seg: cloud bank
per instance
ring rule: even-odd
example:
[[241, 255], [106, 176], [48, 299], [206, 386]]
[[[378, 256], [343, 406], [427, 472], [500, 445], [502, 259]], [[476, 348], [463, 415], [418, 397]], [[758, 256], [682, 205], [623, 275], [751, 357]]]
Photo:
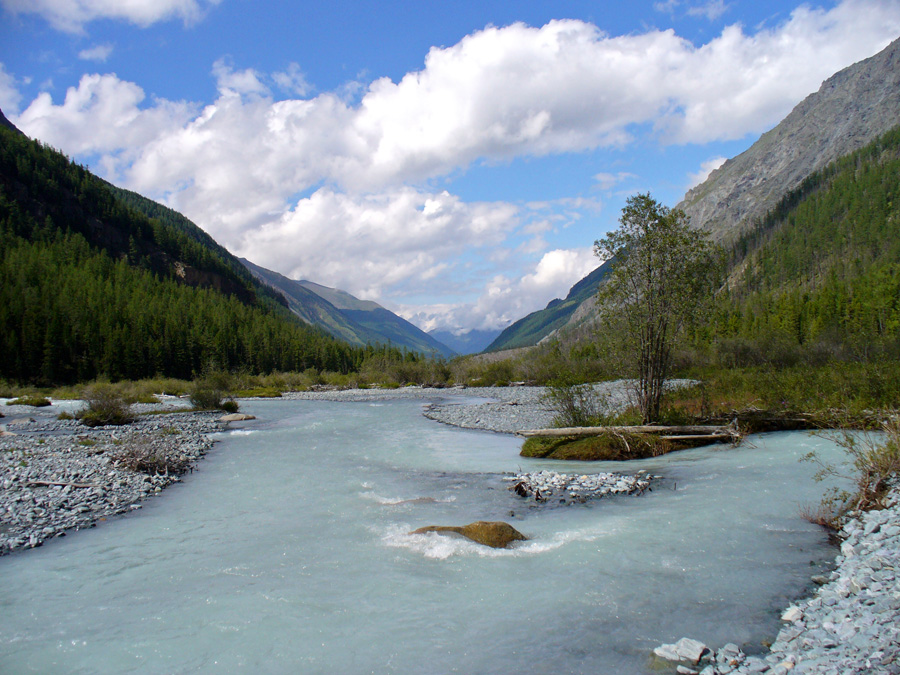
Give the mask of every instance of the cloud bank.
[[199, 20], [211, 6], [218, 4], [222, 0], [1, 0], [0, 4], [9, 11], [15, 14], [23, 13], [40, 15], [57, 30], [74, 33], [82, 32], [85, 24], [98, 19], [108, 19], [123, 20], [142, 27], [173, 18], [180, 18], [187, 25]]

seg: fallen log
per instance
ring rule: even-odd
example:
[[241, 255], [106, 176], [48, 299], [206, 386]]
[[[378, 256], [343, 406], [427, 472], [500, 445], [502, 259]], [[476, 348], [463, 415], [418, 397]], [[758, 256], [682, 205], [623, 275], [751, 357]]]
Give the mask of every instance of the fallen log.
[[723, 426], [703, 425], [682, 425], [678, 426], [650, 425], [639, 425], [635, 426], [570, 427], [564, 428], [523, 430], [516, 432], [516, 435], [524, 437], [587, 437], [600, 435], [608, 433], [657, 434], [683, 435], [698, 434], [706, 435], [713, 434], [723, 434], [732, 435], [732, 431]]

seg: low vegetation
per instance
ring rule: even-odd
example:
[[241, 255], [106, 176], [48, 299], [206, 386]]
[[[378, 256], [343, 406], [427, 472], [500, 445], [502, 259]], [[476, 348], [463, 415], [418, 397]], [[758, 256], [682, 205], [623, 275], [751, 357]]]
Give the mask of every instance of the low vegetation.
[[100, 382], [85, 388], [83, 395], [85, 407], [75, 415], [82, 423], [90, 427], [110, 425], [120, 425], [127, 424], [134, 419], [129, 405], [113, 386], [108, 383]]
[[33, 395], [31, 396], [25, 396], [13, 399], [7, 402], [7, 406], [18, 405], [23, 405], [35, 407], [43, 407], [51, 405], [51, 401], [46, 397], [38, 395]]

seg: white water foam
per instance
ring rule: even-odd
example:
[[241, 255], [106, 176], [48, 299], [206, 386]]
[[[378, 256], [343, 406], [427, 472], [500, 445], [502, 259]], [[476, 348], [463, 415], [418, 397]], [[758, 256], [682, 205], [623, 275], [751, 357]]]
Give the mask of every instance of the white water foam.
[[428, 559], [445, 560], [452, 557], [467, 557], [474, 556], [488, 558], [532, 556], [558, 549], [567, 544], [579, 541], [594, 541], [611, 533], [599, 532], [593, 529], [581, 530], [570, 530], [556, 533], [548, 539], [538, 538], [512, 544], [510, 548], [496, 549], [476, 543], [459, 535], [431, 532], [420, 534], [412, 534], [413, 526], [408, 524], [395, 524], [380, 533], [382, 543], [389, 547], [407, 549]]

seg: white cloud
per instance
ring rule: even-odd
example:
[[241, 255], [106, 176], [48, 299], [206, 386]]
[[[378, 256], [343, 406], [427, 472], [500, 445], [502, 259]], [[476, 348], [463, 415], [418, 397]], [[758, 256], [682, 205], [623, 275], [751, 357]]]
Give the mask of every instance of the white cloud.
[[113, 50], [113, 44], [104, 44], [102, 45], [97, 45], [91, 48], [83, 50], [78, 53], [78, 58], [82, 60], [101, 62], [105, 62], [111, 54]]
[[379, 298], [392, 286], [405, 283], [407, 292], [419, 285], [422, 289], [449, 282], [442, 277], [452, 275], [452, 260], [466, 251], [500, 244], [518, 223], [518, 208], [506, 203], [466, 203], [448, 192], [424, 193], [406, 187], [374, 195], [349, 195], [324, 188], [301, 200], [279, 218], [231, 243], [231, 249], [261, 265], [278, 270], [293, 278], [310, 278], [327, 285], [341, 288], [361, 297]]
[[115, 167], [120, 162], [135, 159], [154, 138], [163, 133], [169, 133], [192, 117], [196, 109], [188, 104], [154, 100], [154, 105], [145, 109], [138, 108], [145, 98], [143, 90], [135, 84], [120, 80], [114, 75], [94, 75], [83, 75], [78, 86], [68, 88], [63, 104], [55, 105], [47, 92], [39, 94], [14, 122], [30, 136], [40, 139], [73, 155], [91, 154], [103, 154], [106, 165]]
[[516, 279], [500, 273], [489, 280], [479, 298], [474, 303], [440, 304], [416, 307], [410, 306], [397, 308], [401, 314], [427, 331], [439, 329], [458, 332], [462, 329], [495, 329], [504, 328], [514, 321], [531, 312], [543, 308], [552, 298], [564, 298], [574, 284], [599, 266], [600, 262], [590, 248], [582, 249], [557, 249], [546, 252], [534, 266], [532, 271]]
[[235, 71], [224, 57], [219, 59], [213, 64], [212, 73], [216, 79], [218, 92], [223, 96], [247, 95], [254, 96], [262, 96], [270, 93], [267, 87], [261, 82], [259, 73], [252, 69]]
[[272, 74], [272, 78], [275, 83], [284, 93], [301, 97], [307, 96], [312, 90], [312, 86], [307, 82], [299, 64], [292, 62], [285, 71], [277, 72]]
[[198, 21], [211, 6], [218, 4], [222, 0], [0, 0], [4, 8], [13, 13], [30, 13], [40, 15], [57, 30], [76, 33], [82, 31], [85, 24], [98, 19], [112, 19], [123, 20], [144, 27], [162, 21], [177, 17], [182, 19], [186, 25]]
[[722, 166], [728, 158], [718, 156], [705, 161], [701, 165], [700, 170], [689, 175], [689, 183], [687, 188], [690, 189], [704, 182], [712, 172]]
[[15, 115], [18, 111], [22, 97], [17, 87], [15, 78], [10, 74], [6, 72], [4, 64], [0, 62], [0, 108], [6, 116]]
[[687, 15], [692, 16], [703, 17], [711, 21], [715, 20], [722, 16], [728, 9], [730, 5], [723, 0], [709, 0], [699, 5], [692, 6], [687, 9]]

